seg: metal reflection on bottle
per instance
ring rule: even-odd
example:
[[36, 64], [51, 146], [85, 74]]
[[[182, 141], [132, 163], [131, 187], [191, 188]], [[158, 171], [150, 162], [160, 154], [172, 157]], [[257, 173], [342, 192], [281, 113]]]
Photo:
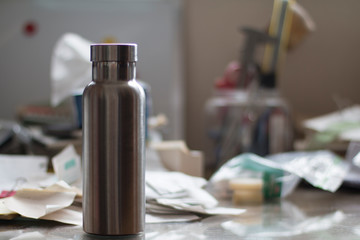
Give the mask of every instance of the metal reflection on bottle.
[[83, 227], [85, 232], [93, 234], [106, 235], [121, 235], [138, 234], [144, 232], [145, 218], [144, 169], [145, 147], [145, 92], [135, 79], [135, 69], [137, 57], [136, 50], [137, 44], [98, 44], [91, 46], [91, 59], [93, 63], [93, 80], [85, 89], [83, 95], [83, 216]]

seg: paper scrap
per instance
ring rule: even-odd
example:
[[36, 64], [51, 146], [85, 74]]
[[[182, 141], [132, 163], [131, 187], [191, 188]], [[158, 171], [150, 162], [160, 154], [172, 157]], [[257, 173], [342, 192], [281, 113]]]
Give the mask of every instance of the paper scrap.
[[27, 181], [20, 185], [17, 189], [42, 189], [54, 184], [58, 181], [56, 176], [52, 173], [45, 173], [47, 174], [32, 177], [27, 180]]
[[239, 215], [247, 211], [246, 210], [246, 209], [233, 208], [223, 207], [218, 207], [210, 209], [205, 209], [205, 211], [207, 214], [214, 215]]
[[5, 205], [4, 203], [4, 199], [0, 199], [0, 219], [4, 219], [7, 220], [12, 219], [18, 215], [18, 214], [13, 211], [9, 210]]
[[80, 156], [77, 154], [73, 145], [69, 145], [62, 151], [58, 154], [52, 158], [52, 162], [55, 173], [59, 180], [63, 180], [69, 184], [73, 183], [78, 180], [81, 176], [81, 165]]
[[64, 208], [70, 206], [74, 200], [76, 193], [72, 192], [57, 192], [45, 190], [31, 189], [22, 189], [17, 191], [15, 195], [11, 197], [4, 199], [4, 203], [6, 207], [10, 210], [18, 213], [23, 216], [37, 219], [48, 214]]
[[[176, 198], [183, 197], [196, 199], [200, 203], [207, 207], [213, 207], [218, 204], [217, 200], [206, 191], [202, 187], [206, 185], [206, 180], [203, 178], [190, 176], [179, 172], [164, 172], [146, 171], [146, 188], [150, 187], [153, 191], [146, 189], [146, 199], [165, 198]], [[150, 192], [153, 195], [149, 195]]]
[[360, 128], [355, 128], [357, 129], [353, 129], [340, 133], [339, 138], [340, 139], [345, 141], [349, 141], [360, 142]]
[[82, 209], [80, 208], [75, 208], [77, 209], [70, 207], [63, 209], [53, 212], [42, 217], [40, 218], [46, 220], [51, 220], [69, 224], [77, 225], [82, 226]]
[[68, 185], [65, 181], [59, 181], [48, 187], [46, 189], [50, 191], [61, 192], [71, 192], [76, 193], [77, 198], [82, 196], [82, 190], [74, 186], [72, 186]]
[[45, 176], [47, 171], [48, 163], [48, 158], [44, 156], [39, 156], [17, 155], [10, 155], [0, 154], [0, 163], [1, 167], [0, 182], [0, 190], [12, 190], [17, 187], [19, 187], [19, 179], [23, 183], [30, 180], [32, 178], [36, 177]]
[[343, 110], [331, 113], [304, 121], [304, 126], [307, 128], [317, 131], [321, 132], [324, 131], [333, 125], [342, 122], [348, 122], [359, 123], [360, 121], [360, 105], [354, 105], [354, 106], [343, 109]]
[[175, 215], [151, 214], [146, 214], [145, 220], [147, 224], [162, 223], [172, 223], [187, 222], [199, 220], [201, 219], [200, 217], [193, 214], [184, 214], [178, 215], [180, 214]]
[[244, 209], [232, 208], [217, 207], [218, 201], [210, 194], [205, 190], [203, 188], [206, 183], [206, 180], [202, 178], [190, 176], [179, 172], [160, 172], [146, 171], [146, 193], [147, 213], [155, 214], [157, 216], [168, 216], [168, 220], [172, 220], [172, 217], [181, 216], [181, 214], [190, 214], [221, 215], [238, 215], [246, 211]]

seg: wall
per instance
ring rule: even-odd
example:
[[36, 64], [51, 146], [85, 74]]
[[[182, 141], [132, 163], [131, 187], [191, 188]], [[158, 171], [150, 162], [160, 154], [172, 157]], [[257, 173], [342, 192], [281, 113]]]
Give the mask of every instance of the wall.
[[[358, 67], [360, 52], [358, 45], [360, 41], [360, 29], [358, 25], [360, 18], [360, 0], [298, 0], [308, 11], [317, 25], [317, 30], [311, 35], [296, 49], [289, 53], [279, 80], [280, 91], [290, 103], [297, 119], [301, 119], [336, 110], [336, 105], [333, 100], [334, 93], [355, 103], [360, 102], [359, 86], [360, 68]], [[183, 39], [181, 31], [164, 29], [169, 43], [184, 39], [185, 91], [185, 110], [186, 140], [190, 148], [204, 150], [210, 146], [206, 144], [205, 129], [206, 118], [204, 112], [205, 101], [212, 97], [214, 80], [222, 74], [228, 62], [239, 58], [244, 36], [238, 31], [241, 26], [249, 26], [263, 30], [268, 25], [272, 10], [273, 1], [269, 0], [184, 0], [184, 12]], [[24, 102], [30, 102], [48, 97], [50, 88], [48, 73], [50, 57], [43, 59], [47, 65], [41, 65], [39, 61], [33, 61], [39, 71], [32, 71], [31, 66], [24, 56], [35, 49], [44, 48], [39, 38], [47, 36], [52, 29], [68, 31], [75, 31], [74, 24], [67, 24], [62, 14], [48, 15], [57, 21], [44, 21], [40, 27], [39, 34], [33, 38], [25, 38], [21, 32], [24, 20], [38, 20], [39, 16], [33, 8], [25, 8], [23, 4], [30, 1], [1, 1], [5, 4], [15, 2], [16, 11], [6, 13], [6, 8], [2, 8], [3, 18], [11, 14], [10, 20], [1, 22], [0, 26], [1, 34], [0, 45], [2, 53], [0, 59], [0, 66], [7, 71], [10, 60], [14, 62], [15, 67], [23, 63], [22, 69], [27, 79], [18, 78], [6, 79], [6, 72], [2, 72], [2, 78], [0, 82], [1, 98], [1, 111], [9, 113], [0, 117], [9, 117], [15, 110], [14, 106]], [[171, 94], [168, 87], [161, 84], [162, 88], [154, 88], [154, 94], [158, 101], [154, 106], [160, 108], [169, 105], [169, 101], [164, 101], [164, 94]], [[147, 62], [153, 62], [154, 57], [166, 61], [161, 55], [161, 44], [151, 44], [147, 41], [151, 46]], [[155, 81], [164, 81], [168, 83], [172, 79], [164, 75], [164, 71], [158, 71], [159, 67], [155, 67], [151, 74], [161, 74], [161, 78], [153, 77]], [[134, 32], [162, 38], [158, 32], [154, 35], [153, 27], [148, 27], [145, 32], [134, 26]], [[161, 11], [162, 15], [156, 14], [159, 18], [177, 19], [174, 13]], [[18, 37], [13, 47], [15, 54], [5, 54], [11, 50], [7, 45], [13, 36]], [[181, 96], [176, 98], [170, 109], [182, 109]], [[171, 84], [171, 89], [178, 89], [179, 95], [183, 92], [181, 84]], [[181, 74], [165, 64], [158, 64], [163, 68], [173, 70], [177, 76]], [[23, 87], [22, 94], [13, 94], [21, 84]], [[106, 33], [100, 32], [94, 37], [94, 41], [99, 39]], [[170, 43], [168, 47], [171, 56], [176, 56]], [[101, 28], [103, 32], [113, 33], [113, 29]], [[60, 31], [58, 35], [51, 35], [53, 43], [60, 35]], [[47, 44], [44, 50], [51, 51], [52, 44]], [[82, 27], [83, 37], [91, 38]], [[182, 117], [174, 117], [173, 121], [182, 122]], [[44, 0], [34, 2], [38, 4], [49, 2]], [[19, 53], [19, 46], [26, 50]], [[34, 45], [25, 45], [25, 40], [29, 42]], [[36, 55], [45, 55], [40, 50]], [[46, 71], [40, 77], [40, 70]], [[19, 72], [7, 72], [13, 75]], [[25, 12], [30, 16], [21, 14]], [[141, 75], [146, 75], [144, 70]], [[182, 136], [181, 132], [176, 136]], [[85, 23], [80, 21], [76, 24]], [[60, 3], [54, 0], [53, 3]]]
[[[294, 115], [298, 121], [302, 119], [336, 110], [337, 106], [333, 100], [335, 95], [348, 99], [353, 103], [360, 103], [360, 70], [358, 66], [360, 55], [358, 44], [360, 40], [360, 28], [358, 24], [360, 20], [360, 1], [354, 0], [341, 1], [337, 0], [299, 0], [298, 2], [309, 12], [316, 24], [317, 28], [300, 46], [293, 51], [288, 53], [284, 67], [279, 79], [279, 86], [281, 93], [291, 105]], [[191, 148], [204, 150], [210, 147], [205, 136], [205, 124], [207, 120], [203, 112], [205, 103], [212, 95], [214, 78], [221, 76], [228, 62], [239, 58], [243, 39], [238, 30], [240, 26], [249, 26], [264, 30], [269, 22], [271, 15], [273, 1], [265, 0], [187, 0], [186, 5], [186, 63], [186, 90], [187, 98], [186, 107], [187, 111], [186, 122], [186, 141]]]
[[[46, 103], [50, 98], [53, 87], [50, 80], [50, 69], [53, 50], [56, 43], [62, 35], [68, 32], [76, 33], [92, 42], [102, 42], [107, 39], [113, 39], [118, 42], [134, 42], [138, 44], [138, 55], [137, 72], [140, 79], [150, 84], [153, 98], [154, 112], [166, 114], [169, 119], [169, 125], [164, 135], [168, 138], [182, 138], [184, 132], [183, 77], [181, 39], [178, 35], [182, 34], [181, 27], [182, 0], [109, 0], [105, 1], [99, 0], [1, 0], [0, 6], [0, 119], [12, 119], [15, 115], [18, 107], [27, 104]], [[33, 34], [29, 34], [24, 30], [27, 23], [34, 23], [35, 27]]]

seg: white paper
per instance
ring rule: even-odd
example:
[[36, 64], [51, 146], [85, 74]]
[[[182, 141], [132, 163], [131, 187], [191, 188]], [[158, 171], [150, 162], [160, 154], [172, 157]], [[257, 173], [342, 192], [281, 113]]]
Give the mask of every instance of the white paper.
[[348, 130], [343, 132], [339, 135], [339, 139], [346, 141], [351, 141], [360, 142], [360, 128], [356, 128], [354, 129]]
[[205, 209], [205, 213], [212, 215], [239, 215], [247, 211], [245, 209], [233, 208], [221, 207], [217, 207], [215, 208], [209, 209]]
[[201, 218], [197, 216], [192, 214], [176, 215], [164, 215], [150, 214], [146, 214], [145, 222], [148, 224], [161, 223], [172, 223], [170, 222], [176, 223], [183, 222], [187, 222], [194, 221], [202, 219]]
[[216, 206], [218, 202], [215, 198], [202, 188], [206, 184], [206, 180], [202, 178], [190, 176], [179, 172], [157, 172], [147, 171], [146, 174], [146, 199], [168, 198], [170, 199], [175, 198], [180, 199], [187, 198], [191, 198], [195, 202], [207, 208]]
[[82, 209], [80, 208], [75, 209], [70, 207], [68, 208], [62, 209], [48, 214], [42, 217], [41, 218], [41, 219], [50, 220], [56, 221], [69, 224], [82, 226]]
[[304, 121], [304, 126], [307, 128], [317, 131], [321, 132], [324, 131], [332, 125], [336, 123], [343, 122], [360, 122], [360, 106], [358, 105], [354, 105], [354, 106], [344, 109], [341, 111], [335, 112], [318, 117]]
[[164, 196], [165, 195], [171, 197], [171, 195], [173, 195], [178, 196], [179, 194], [183, 196], [185, 194], [186, 196], [186, 189], [182, 186], [183, 184], [181, 181], [183, 176], [172, 172], [152, 172], [148, 171], [147, 173], [146, 171], [146, 184], [152, 189], [160, 196]]
[[[179, 172], [154, 172], [148, 171], [146, 172], [147, 194], [146, 196], [147, 200], [147, 211], [150, 212], [166, 214], [167, 212], [169, 216], [176, 216], [180, 213], [197, 213], [213, 215], [237, 215], [243, 213], [245, 209], [229, 208], [217, 208], [218, 201], [206, 191], [203, 188], [206, 183], [205, 179], [197, 177], [193, 177]], [[174, 208], [178, 212], [174, 215]], [[148, 195], [150, 191], [152, 195]]]
[[54, 170], [55, 173], [58, 178], [58, 180], [62, 180], [70, 184], [75, 182], [76, 181], [81, 177], [81, 165], [80, 156], [77, 154], [73, 145], [69, 145], [62, 151], [58, 154], [52, 158], [52, 162]]
[[0, 191], [5, 190], [13, 190], [13, 188], [19, 187], [19, 182], [23, 183], [33, 178], [44, 177], [46, 176], [46, 174], [48, 163], [48, 158], [44, 156], [39, 156], [17, 155], [8, 155], [0, 154], [0, 164], [1, 168], [0, 181]]
[[30, 178], [17, 189], [26, 189], [24, 188], [31, 189], [40, 189], [45, 188], [51, 185], [56, 183], [58, 181], [56, 176], [52, 173], [45, 173], [47, 174], [32, 177]]
[[69, 206], [73, 203], [76, 193], [72, 192], [57, 192], [45, 190], [29, 189], [23, 189], [16, 192], [14, 196], [7, 198], [4, 201], [5, 206], [10, 210], [20, 214], [25, 217], [33, 218], [37, 219], [48, 214], [64, 208]]
[[5, 198], [4, 199], [0, 199], [0, 215], [4, 215], [15, 214], [15, 212], [10, 210], [5, 206], [4, 202]]
[[46, 189], [50, 191], [63, 192], [72, 192], [76, 194], [76, 196], [81, 197], [82, 195], [82, 190], [74, 186], [71, 186], [66, 183], [67, 182], [61, 181], [59, 181], [48, 187]]

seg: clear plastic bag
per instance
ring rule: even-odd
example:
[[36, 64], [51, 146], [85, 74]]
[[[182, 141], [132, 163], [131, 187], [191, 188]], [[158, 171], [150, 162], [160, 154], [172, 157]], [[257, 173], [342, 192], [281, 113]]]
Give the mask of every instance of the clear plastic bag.
[[[335, 192], [341, 185], [349, 169], [349, 164], [337, 155], [329, 151], [323, 150], [324, 151], [304, 152], [291, 152], [272, 155], [264, 158], [251, 153], [245, 153], [231, 159], [222, 166], [209, 180], [208, 189], [215, 197], [222, 198], [230, 198], [234, 193], [231, 188], [231, 181], [235, 179], [245, 180], [248, 179], [260, 179], [262, 182], [262, 192], [264, 200], [268, 200], [286, 196], [293, 192], [302, 178], [315, 187], [332, 192]], [[249, 188], [253, 189], [254, 186], [245, 186], [240, 184], [242, 188]]]
[[294, 152], [275, 154], [268, 157], [271, 160], [281, 165], [282, 169], [293, 173], [297, 175], [302, 178], [315, 187], [332, 192], [334, 192], [340, 187], [344, 180], [348, 172], [349, 168], [349, 163], [337, 155], [332, 152], [325, 150], [319, 150], [321, 151], [303, 152]]
[[251, 153], [245, 153], [233, 158], [223, 165], [209, 180], [208, 189], [215, 197], [222, 199], [227, 199], [231, 198], [233, 191], [230, 189], [229, 182], [234, 179], [260, 179], [262, 182], [262, 192], [264, 200], [268, 200], [286, 196], [293, 191], [301, 179], [295, 174], [283, 170], [281, 166], [275, 162]]

